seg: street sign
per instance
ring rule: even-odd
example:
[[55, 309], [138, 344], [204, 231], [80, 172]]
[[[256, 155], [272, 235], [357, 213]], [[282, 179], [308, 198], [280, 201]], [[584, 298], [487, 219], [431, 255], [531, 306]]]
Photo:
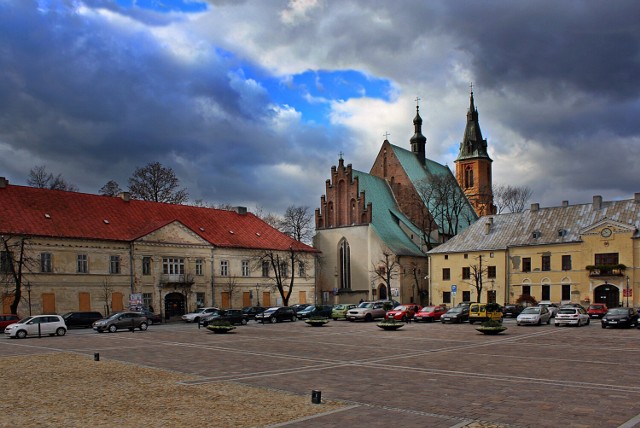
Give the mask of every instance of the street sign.
[[632, 290], [634, 289], [628, 288], [624, 289], [623, 290], [623, 297], [632, 297]]
[[457, 286], [454, 284], [452, 284], [451, 287], [451, 291], [454, 296], [456, 295], [457, 290]]

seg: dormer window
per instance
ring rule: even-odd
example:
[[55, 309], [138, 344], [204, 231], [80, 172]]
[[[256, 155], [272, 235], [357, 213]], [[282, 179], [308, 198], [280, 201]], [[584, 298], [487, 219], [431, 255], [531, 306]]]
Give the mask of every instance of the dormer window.
[[541, 232], [537, 230], [532, 233], [532, 238], [536, 239], [541, 237]]
[[558, 232], [558, 237], [563, 237], [567, 235], [567, 231], [564, 229], [559, 229]]

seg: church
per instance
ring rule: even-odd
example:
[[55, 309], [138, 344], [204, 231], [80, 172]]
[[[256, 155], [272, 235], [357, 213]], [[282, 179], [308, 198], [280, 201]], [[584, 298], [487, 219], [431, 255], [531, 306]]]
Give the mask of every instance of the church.
[[391, 299], [405, 303], [415, 302], [423, 305], [430, 302], [427, 252], [466, 229], [482, 215], [494, 214], [491, 174], [492, 162], [487, 151], [487, 141], [482, 136], [472, 90], [466, 124], [457, 159], [455, 175], [447, 166], [427, 158], [427, 139], [422, 133], [422, 119], [417, 105], [413, 121], [414, 133], [409, 142], [410, 150], [394, 145], [385, 139], [369, 172], [356, 170], [341, 157], [326, 181], [326, 193], [321, 196], [320, 207], [315, 211], [316, 229], [314, 247], [321, 251], [316, 273], [318, 293], [323, 303], [356, 303], [361, 300]]

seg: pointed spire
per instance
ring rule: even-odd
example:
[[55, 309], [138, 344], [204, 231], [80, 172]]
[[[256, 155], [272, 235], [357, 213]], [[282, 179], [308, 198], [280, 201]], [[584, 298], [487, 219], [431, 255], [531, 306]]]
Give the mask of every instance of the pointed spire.
[[416, 101], [416, 115], [413, 120], [414, 128], [414, 134], [410, 140], [411, 145], [411, 149], [421, 163], [421, 164], [425, 164], [426, 154], [425, 150], [426, 142], [426, 137], [422, 133], [422, 129], [421, 131], [423, 121], [419, 113], [419, 103], [420, 99], [418, 96], [415, 101]]
[[472, 158], [489, 158], [487, 151], [487, 141], [483, 138], [479, 123], [478, 112], [474, 102], [473, 83], [470, 83], [470, 100], [469, 109], [467, 113], [467, 121], [462, 142], [461, 141], [458, 160]]

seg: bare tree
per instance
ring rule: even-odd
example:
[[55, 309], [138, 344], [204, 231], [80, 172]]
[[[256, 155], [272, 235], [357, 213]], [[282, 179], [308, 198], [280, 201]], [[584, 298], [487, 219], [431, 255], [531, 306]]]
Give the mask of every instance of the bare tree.
[[233, 307], [233, 296], [235, 291], [239, 289], [239, 285], [237, 277], [233, 276], [232, 276], [227, 279], [226, 283], [223, 283], [221, 287], [222, 291], [228, 293], [229, 299], [230, 305], [231, 303], [231, 307]]
[[473, 286], [476, 290], [477, 299], [476, 302], [480, 304], [482, 294], [483, 286], [483, 277], [487, 274], [488, 268], [482, 265], [482, 255], [477, 257], [478, 261], [478, 264], [468, 265], [469, 273], [469, 280], [464, 282]]
[[376, 263], [372, 261], [372, 274], [374, 278], [383, 281], [387, 290], [387, 299], [391, 299], [391, 284], [392, 280], [398, 277], [400, 269], [400, 265], [397, 260], [396, 256], [388, 250], [384, 250], [382, 258]]
[[122, 190], [117, 182], [113, 180], [110, 180], [99, 190], [99, 194], [112, 197], [117, 196], [122, 192]]
[[142, 167], [138, 167], [129, 179], [129, 190], [133, 198], [149, 201], [170, 203], [175, 204], [182, 204], [188, 202], [188, 193], [186, 189], [179, 189], [179, 180], [174, 171], [170, 168], [164, 167], [158, 162], [154, 162]]
[[301, 242], [310, 243], [313, 233], [312, 217], [307, 206], [292, 206], [294, 205], [288, 207], [281, 222], [281, 226], [280, 230], [290, 236], [294, 239]]
[[27, 180], [27, 184], [32, 187], [49, 189], [54, 190], [60, 190], [76, 192], [79, 190], [77, 186], [68, 182], [59, 174], [56, 176], [46, 171], [46, 166], [40, 165], [41, 166], [36, 166], [30, 170], [29, 176]]
[[0, 238], [0, 280], [4, 285], [6, 296], [13, 295], [13, 300], [10, 306], [11, 313], [17, 314], [18, 306], [22, 297], [22, 287], [28, 285], [27, 275], [32, 272], [33, 266], [37, 264], [37, 261], [28, 255], [28, 238], [3, 235]]
[[262, 207], [257, 204], [254, 210], [255, 215], [261, 219], [274, 228], [282, 231], [281, 226], [282, 228], [282, 223], [283, 219], [279, 216], [270, 212], [269, 213], [265, 213]]
[[267, 250], [258, 253], [255, 259], [256, 269], [262, 270], [265, 263], [269, 268], [269, 272], [273, 272], [273, 277], [269, 274], [269, 278], [273, 283], [282, 298], [284, 306], [287, 306], [294, 286], [296, 275], [301, 278], [307, 278], [307, 259], [304, 253], [296, 251], [291, 247], [286, 251], [277, 251]]
[[493, 189], [494, 203], [497, 209], [497, 213], [499, 214], [505, 211], [507, 212], [516, 213], [524, 211], [526, 205], [533, 193], [529, 187], [523, 185], [522, 187], [509, 185], [494, 185]]
[[101, 289], [102, 299], [104, 303], [105, 316], [108, 316], [110, 313], [112, 293], [113, 293], [113, 287], [111, 286], [109, 278], [104, 278]]

